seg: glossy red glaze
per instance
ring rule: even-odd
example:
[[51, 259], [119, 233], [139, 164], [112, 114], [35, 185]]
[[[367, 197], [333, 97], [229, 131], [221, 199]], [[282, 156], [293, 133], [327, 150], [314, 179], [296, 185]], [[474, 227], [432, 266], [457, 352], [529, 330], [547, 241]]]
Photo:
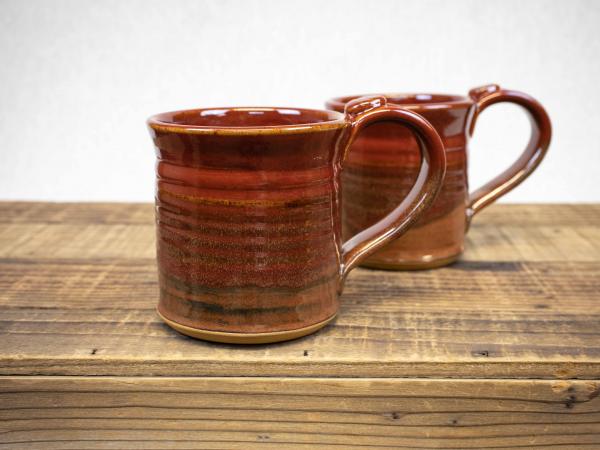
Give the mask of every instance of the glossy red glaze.
[[[168, 320], [195, 329], [234, 333], [269, 333], [304, 328], [326, 320], [337, 313], [339, 296], [345, 275], [365, 256], [408, 228], [430, 204], [440, 185], [445, 166], [443, 146], [433, 127], [415, 113], [386, 107], [379, 98], [354, 103], [345, 116], [336, 112], [288, 108], [215, 108], [159, 114], [148, 121], [158, 156], [156, 198], [157, 248], [160, 288], [159, 312]], [[395, 120], [413, 128], [424, 144], [424, 163], [415, 185], [384, 220], [342, 245], [339, 176], [348, 146], [364, 126], [383, 120]]]
[[[463, 252], [466, 231], [473, 215], [522, 182], [540, 163], [548, 148], [551, 136], [551, 125], [547, 114], [542, 106], [532, 98], [520, 92], [501, 89], [494, 84], [471, 90], [468, 97], [442, 94], [385, 94], [389, 103], [419, 113], [434, 126], [443, 140], [446, 149], [447, 169], [442, 189], [433, 205], [405, 235], [377, 251], [363, 263], [368, 266], [393, 269], [412, 269], [436, 267], [453, 261]], [[418, 143], [409, 131], [388, 123], [379, 123], [371, 126], [354, 142], [342, 174], [343, 198], [343, 235], [349, 236], [377, 221], [394, 208], [395, 204], [407, 194], [418, 172], [420, 163]], [[467, 175], [467, 144], [478, 116], [487, 107], [498, 102], [511, 102], [522, 106], [528, 113], [531, 120], [532, 130], [530, 142], [521, 156], [512, 166], [481, 188], [469, 195]], [[350, 96], [331, 100], [326, 104], [329, 109], [340, 111], [358, 96]]]

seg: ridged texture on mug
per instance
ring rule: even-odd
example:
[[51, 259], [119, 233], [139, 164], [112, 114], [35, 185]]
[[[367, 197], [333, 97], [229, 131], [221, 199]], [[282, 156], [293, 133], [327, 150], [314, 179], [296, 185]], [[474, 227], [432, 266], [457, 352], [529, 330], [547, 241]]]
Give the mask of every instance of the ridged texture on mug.
[[270, 134], [251, 136], [221, 135], [193, 135], [153, 131], [158, 156], [156, 201], [157, 245], [160, 285], [159, 311], [168, 319], [190, 327], [216, 331], [253, 333], [291, 330], [308, 326], [325, 320], [336, 313], [339, 270], [340, 229], [333, 153], [341, 128], [315, 132], [280, 135]]

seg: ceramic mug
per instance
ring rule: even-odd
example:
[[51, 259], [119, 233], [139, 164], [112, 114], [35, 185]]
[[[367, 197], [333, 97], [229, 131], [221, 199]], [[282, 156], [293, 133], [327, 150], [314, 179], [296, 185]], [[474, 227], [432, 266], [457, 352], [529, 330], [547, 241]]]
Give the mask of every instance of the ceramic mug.
[[[434, 126], [443, 140], [446, 149], [447, 169], [445, 180], [438, 196], [433, 205], [406, 234], [377, 251], [364, 261], [362, 265], [384, 269], [421, 269], [443, 266], [456, 260], [463, 251], [466, 232], [474, 215], [525, 180], [539, 165], [547, 150], [551, 139], [551, 123], [545, 110], [536, 100], [521, 92], [502, 89], [496, 85], [489, 85], [471, 90], [468, 96], [425, 94], [386, 94], [388, 102], [420, 114]], [[419, 170], [420, 159], [416, 140], [401, 127], [394, 127], [387, 123], [379, 123], [370, 127], [354, 142], [342, 174], [343, 198], [343, 235], [350, 235], [374, 223], [393, 209], [394, 205], [405, 196]], [[531, 120], [531, 138], [525, 150], [514, 164], [482, 187], [469, 194], [467, 176], [467, 144], [479, 116], [487, 107], [502, 102], [514, 103], [524, 108]], [[327, 104], [328, 109], [341, 111], [355, 96], [331, 99]]]
[[[350, 103], [345, 115], [332, 111], [289, 108], [215, 108], [163, 113], [148, 119], [148, 126], [157, 151], [156, 222], [160, 296], [158, 312], [167, 324], [184, 334], [207, 340], [234, 343], [262, 343], [293, 339], [313, 332], [330, 322], [338, 310], [338, 298], [347, 273], [370, 253], [405, 231], [430, 205], [441, 184], [445, 169], [445, 154], [440, 137], [428, 122], [415, 113], [386, 105], [380, 97]], [[414, 132], [423, 150], [423, 162], [413, 187], [383, 219], [341, 245], [340, 172], [350, 144], [366, 125], [393, 120]]]

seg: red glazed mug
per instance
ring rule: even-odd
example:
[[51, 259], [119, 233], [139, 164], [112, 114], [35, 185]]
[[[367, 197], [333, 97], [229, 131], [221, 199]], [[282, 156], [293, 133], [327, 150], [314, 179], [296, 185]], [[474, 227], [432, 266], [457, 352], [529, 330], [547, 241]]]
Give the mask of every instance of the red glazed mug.
[[[264, 343], [291, 339], [308, 334], [326, 325], [336, 314], [343, 282], [348, 272], [369, 254], [406, 230], [430, 205], [441, 184], [445, 169], [445, 154], [441, 140], [431, 125], [415, 113], [386, 105], [380, 97], [350, 103], [345, 115], [331, 111], [290, 108], [215, 108], [163, 113], [149, 119], [148, 124], [157, 152], [156, 223], [160, 296], [158, 312], [167, 324], [184, 334], [206, 340], [234, 343]], [[349, 145], [365, 126], [382, 121], [393, 121], [404, 125], [414, 132], [423, 150], [423, 162], [413, 187], [383, 219], [341, 244], [340, 173]]]
[[[496, 84], [470, 90], [468, 97], [452, 95], [420, 94], [390, 94], [385, 96], [390, 103], [420, 114], [434, 126], [443, 140], [446, 151], [447, 171], [443, 185], [433, 205], [407, 233], [377, 251], [364, 261], [362, 265], [384, 269], [422, 269], [443, 266], [456, 260], [463, 251], [466, 232], [474, 215], [525, 180], [537, 167], [547, 151], [551, 136], [551, 125], [548, 115], [538, 102], [524, 93], [501, 89]], [[343, 200], [343, 236], [351, 235], [379, 220], [393, 209], [395, 204], [406, 195], [419, 169], [420, 161], [419, 148], [414, 138], [401, 127], [392, 126], [388, 123], [379, 123], [370, 127], [355, 140], [342, 173]], [[478, 117], [487, 107], [500, 102], [514, 103], [524, 108], [531, 120], [531, 138], [525, 150], [515, 163], [481, 188], [469, 194], [467, 176], [467, 143]], [[333, 99], [326, 103], [329, 109], [343, 111], [346, 104], [356, 98], [352, 96]]]

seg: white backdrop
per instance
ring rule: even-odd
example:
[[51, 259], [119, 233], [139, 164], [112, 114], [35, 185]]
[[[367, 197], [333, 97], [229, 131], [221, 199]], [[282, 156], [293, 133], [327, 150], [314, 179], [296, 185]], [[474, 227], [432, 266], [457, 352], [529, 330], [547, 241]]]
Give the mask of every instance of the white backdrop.
[[[153, 197], [154, 153], [144, 122], [151, 113], [192, 107], [246, 105], [320, 107], [330, 96], [368, 92], [431, 91], [464, 94], [471, 87], [492, 82], [531, 94], [544, 104], [553, 120], [554, 136], [548, 156], [536, 174], [504, 199], [513, 202], [600, 202], [600, 0], [532, 0], [282, 1], [40, 1], [0, 0], [0, 199], [151, 201]], [[470, 171], [472, 188], [483, 183], [514, 160], [527, 140], [528, 121], [517, 107], [497, 105], [481, 116], [471, 147]]]

